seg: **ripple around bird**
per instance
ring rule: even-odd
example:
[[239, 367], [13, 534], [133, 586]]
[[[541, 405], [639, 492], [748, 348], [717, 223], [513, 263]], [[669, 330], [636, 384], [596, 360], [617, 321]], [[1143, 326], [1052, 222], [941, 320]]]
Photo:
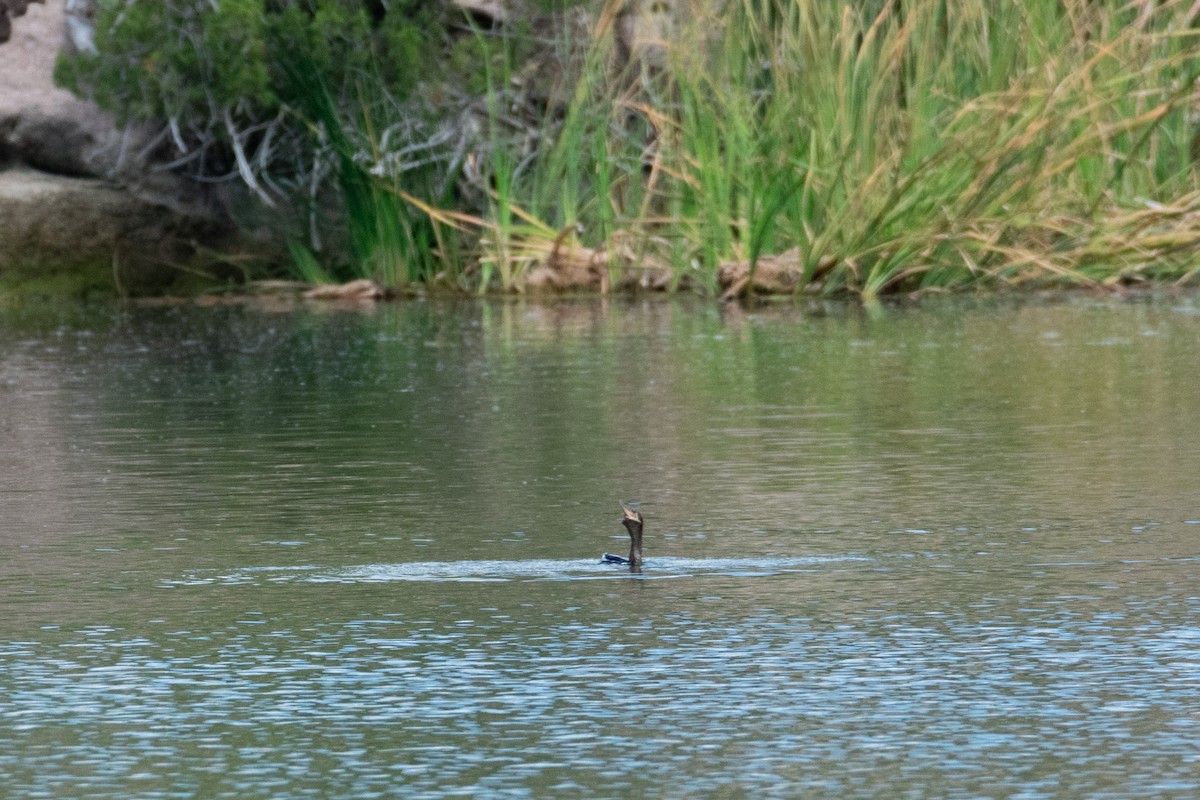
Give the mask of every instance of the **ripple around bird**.
[[164, 580], [166, 586], [222, 585], [297, 582], [320, 583], [363, 583], [401, 581], [432, 582], [545, 581], [596, 580], [620, 578], [662, 579], [706, 575], [722, 575], [740, 577], [768, 576], [816, 569], [822, 564], [842, 562], [871, 561], [868, 557], [852, 555], [795, 557], [686, 558], [666, 556], [647, 559], [639, 573], [630, 573], [619, 565], [602, 563], [599, 559], [466, 560], [462, 561], [393, 563], [330, 568], [315, 566], [261, 566], [232, 571], [197, 571], [183, 577]]

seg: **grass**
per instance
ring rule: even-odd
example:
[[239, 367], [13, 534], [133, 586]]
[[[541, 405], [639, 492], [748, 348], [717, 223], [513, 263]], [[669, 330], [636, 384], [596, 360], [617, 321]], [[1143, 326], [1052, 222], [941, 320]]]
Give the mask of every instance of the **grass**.
[[[671, 273], [663, 285], [705, 292], [766, 290], [855, 295], [868, 301], [889, 293], [955, 289], [974, 285], [1066, 283], [1093, 286], [1144, 280], [1191, 280], [1196, 273], [1200, 228], [1198, 21], [1191, 2], [1134, 3], [1090, 0], [870, 0], [838, 4], [812, 0], [731, 0], [719, 11], [697, 1], [672, 36], [647, 50], [654, 58], [614, 70], [615, 0], [598, 12], [587, 42], [561, 41], [563, 76], [556, 93], [566, 99], [522, 131], [505, 121], [514, 65], [508, 57], [489, 60], [488, 137], [477, 163], [485, 196], [481, 207], [458, 208], [371, 174], [333, 141], [357, 259], [386, 281], [421, 281], [438, 270], [472, 291], [520, 290], [533, 270], [550, 262], [567, 229], [582, 231], [571, 245], [599, 256], [608, 273], [602, 287], [636, 284], [639, 264], [656, 264]], [[632, 257], [617, 259], [617, 240]]]
[[315, 284], [335, 282], [341, 278], [367, 277], [391, 287], [432, 279], [437, 266], [438, 216], [433, 206], [408, 202], [405, 197], [416, 198], [406, 189], [429, 195], [429, 170], [406, 175], [405, 180], [419, 187], [400, 185], [395, 178], [381, 179], [372, 169], [383, 157], [374, 129], [369, 89], [363, 89], [350, 119], [345, 116], [323, 77], [310, 59], [299, 53], [286, 74], [302, 107], [296, 110], [310, 123], [314, 137], [326, 145], [331, 154], [336, 185], [342, 203], [350, 261], [341, 268], [325, 265], [311, 247], [295, 238], [288, 240], [295, 273], [302, 279]]

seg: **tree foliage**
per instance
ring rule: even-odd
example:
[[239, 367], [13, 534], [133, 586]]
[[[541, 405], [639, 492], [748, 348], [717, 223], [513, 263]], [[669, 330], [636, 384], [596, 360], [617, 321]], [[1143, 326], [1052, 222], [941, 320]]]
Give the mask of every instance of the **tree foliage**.
[[363, 88], [399, 101], [407, 97], [439, 50], [438, 42], [443, 25], [436, 5], [418, 0], [99, 0], [96, 24], [96, 51], [59, 60], [58, 82], [129, 121], [163, 121], [180, 159], [204, 176], [236, 168], [244, 180], [265, 195], [260, 183], [287, 179], [289, 172], [304, 172], [308, 120], [303, 117], [308, 87], [292, 79], [299, 71], [314, 78], [348, 108], [362, 103]]
[[216, 108], [237, 105], [256, 108], [264, 115], [271, 115], [294, 99], [279, 91], [281, 70], [301, 53], [318, 67], [330, 85], [341, 86], [367, 71], [382, 77], [390, 90], [403, 94], [411, 89], [429, 52], [423, 47], [431, 32], [441, 28], [438, 15], [419, 0], [383, 3], [355, 0], [236, 0], [99, 0], [96, 24], [96, 53], [80, 55], [66, 64], [59, 74], [69, 87], [90, 92], [101, 105], [129, 118], [177, 118], [191, 122], [204, 120]]

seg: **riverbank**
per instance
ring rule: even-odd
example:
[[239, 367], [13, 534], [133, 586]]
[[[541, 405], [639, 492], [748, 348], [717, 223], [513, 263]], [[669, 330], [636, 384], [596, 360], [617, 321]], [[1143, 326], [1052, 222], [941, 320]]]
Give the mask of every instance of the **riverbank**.
[[577, 50], [587, 55], [563, 67], [564, 99], [524, 128], [514, 120], [516, 68], [493, 75], [484, 127], [489, 136], [467, 174], [481, 208], [450, 207], [413, 194], [403, 175], [387, 172], [386, 161], [344, 152], [341, 178], [357, 190], [351, 208], [359, 277], [385, 275], [386, 255], [415, 247], [410, 234], [385, 225], [398, 201], [428, 223], [422, 275], [476, 292], [665, 290], [731, 297], [759, 294], [862, 298], [986, 287], [1116, 287], [1142, 283], [1187, 284], [1196, 277], [1200, 224], [1197, 30], [1189, 7], [1177, 2], [1143, 7], [1100, 3], [1064, 10], [1058, 2], [917, 2], [902, 4], [734, 3], [677, 18], [633, 72], [611, 73], [613, 39], [605, 34], [603, 14]]
[[[997, 288], [1188, 286], [1200, 271], [1200, 69], [1194, 56], [1200, 37], [1190, 5], [1174, 1], [1140, 8], [1114, 2], [1066, 6], [1055, 2], [864, 2], [840, 7], [819, 3], [659, 3], [652, 9], [612, 2], [576, 14], [537, 18], [537, 48], [503, 18], [459, 28], [445, 44], [460, 72], [426, 79], [408, 105], [391, 102], [383, 81], [362, 80], [350, 97], [312, 62], [266, 62], [262, 69], [308, 69], [280, 125], [293, 123], [292, 144], [313, 133], [308, 199], [257, 210], [287, 247], [291, 263], [214, 273], [220, 283], [281, 276], [328, 287], [368, 279], [382, 295], [448, 291], [465, 294], [690, 293], [713, 297], [790, 296], [857, 299]], [[270, 159], [239, 138], [259, 194], [269, 201]], [[462, 64], [473, 65], [479, 95], [464, 92]], [[123, 63], [118, 52], [101, 56], [109, 70]]]

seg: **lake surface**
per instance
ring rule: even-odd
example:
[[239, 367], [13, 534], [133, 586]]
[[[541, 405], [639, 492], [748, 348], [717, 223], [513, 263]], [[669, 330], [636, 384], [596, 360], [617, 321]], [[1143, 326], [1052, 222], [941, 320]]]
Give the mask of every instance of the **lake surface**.
[[[919, 308], [773, 307], [751, 311], [679, 302], [441, 304], [415, 301], [365, 310], [259, 308], [7, 307], [0, 313], [0, 792], [7, 798], [861, 797], [868, 798], [1196, 798], [1200, 788], [1200, 299], [936, 301]], [[637, 502], [646, 519], [646, 569], [599, 564], [601, 551], [626, 551], [619, 502]]]

